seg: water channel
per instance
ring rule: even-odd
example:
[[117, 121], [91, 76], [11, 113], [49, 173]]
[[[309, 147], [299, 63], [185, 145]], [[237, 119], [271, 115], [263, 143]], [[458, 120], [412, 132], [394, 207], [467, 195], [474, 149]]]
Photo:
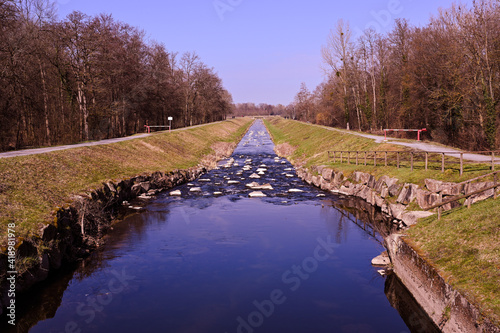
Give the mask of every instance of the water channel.
[[[395, 277], [383, 278], [371, 264], [371, 259], [384, 251], [381, 234], [391, 231], [369, 208], [360, 209], [349, 201], [307, 185], [297, 177], [291, 164], [274, 153], [273, 144], [262, 122], [258, 120], [254, 123], [229, 160], [196, 181], [171, 190], [148, 202], [134, 202], [145, 208], [129, 215], [110, 232], [103, 247], [81, 262], [58, 273], [27, 296], [18, 312], [18, 326], [14, 329], [0, 326], [0, 331], [23, 332], [228, 332], [431, 332], [435, 330]], [[260, 189], [266, 197], [250, 198], [249, 194], [255, 191], [247, 186], [251, 182], [271, 185], [272, 189]], [[180, 190], [181, 196], [168, 195], [174, 190]]]

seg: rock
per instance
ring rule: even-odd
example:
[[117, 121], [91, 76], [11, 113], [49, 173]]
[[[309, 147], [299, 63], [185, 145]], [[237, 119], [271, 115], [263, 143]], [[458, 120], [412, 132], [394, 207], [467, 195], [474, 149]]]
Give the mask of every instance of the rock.
[[386, 250], [382, 254], [372, 259], [371, 264], [374, 266], [382, 266], [384, 267], [390, 265], [390, 259]]
[[367, 184], [369, 180], [371, 175], [367, 173], [359, 172], [361, 171], [355, 171], [352, 176], [354, 181], [354, 182], [359, 183], [366, 185]]
[[245, 186], [250, 188], [254, 190], [273, 190], [273, 188], [269, 183], [261, 185], [260, 184], [256, 182], [251, 182], [253, 183], [246, 184]]
[[213, 191], [213, 195], [218, 196], [218, 195], [222, 195], [223, 193], [219, 191], [215, 191], [214, 193]]
[[193, 192], [200, 192], [203, 190], [199, 187], [193, 187], [188, 191]]
[[175, 190], [173, 191], [172, 191], [168, 194], [171, 196], [181, 196], [182, 194], [180, 190]]
[[239, 184], [240, 182], [241, 181], [234, 180], [230, 180], [226, 183], [231, 184]]
[[256, 179], [260, 179], [261, 178], [258, 174], [254, 173], [253, 174], [249, 176], [249, 178]]
[[322, 193], [321, 193], [316, 196], [317, 197], [325, 197], [326, 195]]
[[[321, 177], [316, 176], [312, 176], [312, 184], [317, 187], [321, 186], [320, 185], [320, 179]], [[289, 176], [287, 175], [286, 175], [287, 177]]]
[[373, 189], [374, 188], [376, 184], [376, 180], [374, 176], [370, 175], [369, 178], [368, 183], [367, 181], [367, 186]]
[[345, 185], [342, 185], [339, 190], [338, 193], [345, 195], [353, 195], [354, 192], [352, 188], [344, 186]]
[[299, 193], [304, 192], [303, 190], [292, 188], [294, 189], [289, 189], [288, 192], [291, 193]]
[[266, 197], [266, 196], [263, 192], [259, 191], [253, 191], [255, 192], [251, 192], [249, 195], [249, 197]]
[[138, 197], [139, 199], [148, 200], [152, 198], [145, 193], [144, 193], [139, 196]]
[[42, 233], [41, 231], [42, 236], [42, 240], [45, 242], [49, 242], [55, 239], [57, 233], [57, 229], [54, 225], [50, 224], [48, 224], [42, 228]]
[[389, 193], [388, 187], [384, 185], [381, 190], [380, 192], [380, 196], [383, 198], [384, 198], [388, 197]]
[[435, 193], [440, 192], [441, 188], [442, 181], [440, 181], [432, 179], [425, 179], [424, 181], [426, 186], [429, 191]]
[[325, 179], [323, 178], [321, 178], [320, 187], [323, 190], [331, 190], [332, 188], [332, 184]]
[[392, 185], [388, 187], [388, 191], [390, 196], [392, 197], [397, 196], [400, 190], [401, 186], [401, 185], [396, 184], [392, 184]]
[[335, 172], [333, 179], [333, 183], [332, 183], [334, 187], [339, 188], [342, 184], [344, 180], [344, 176], [342, 172], [337, 172], [336, 174]]
[[199, 179], [200, 182], [209, 182], [212, 180], [208, 179]]
[[417, 203], [422, 209], [426, 209], [438, 203], [439, 201], [439, 195], [425, 190], [419, 189], [417, 189], [417, 194], [416, 199]]
[[395, 218], [397, 219], [401, 219], [402, 215], [406, 208], [407, 207], [401, 204], [392, 204], [390, 203], [389, 205], [390, 215]]
[[[491, 189], [472, 196], [466, 199], [464, 205], [472, 204], [479, 201], [485, 200], [489, 198], [494, 196], [494, 189]], [[489, 187], [494, 185], [494, 183], [492, 182], [479, 182], [481, 183], [467, 184], [465, 188], [465, 193], [470, 193]]]
[[258, 172], [265, 172], [268, 170], [265, 168], [259, 168], [255, 171]]
[[388, 275], [387, 274], [386, 270], [377, 270], [377, 273], [381, 275], [382, 276]]
[[413, 201], [416, 197], [417, 193], [418, 185], [412, 184], [405, 184], [403, 188], [398, 197], [397, 202], [400, 203], [407, 205]]
[[401, 219], [406, 226], [410, 226], [415, 225], [418, 221], [418, 219], [427, 217], [433, 215], [434, 213], [426, 211], [412, 211], [410, 212], [404, 213], [401, 218]]
[[285, 174], [286, 177], [291, 178], [295, 176], [292, 174]]
[[321, 173], [323, 179], [327, 181], [328, 182], [330, 182], [332, 179], [333, 174], [333, 170], [329, 168], [324, 168]]

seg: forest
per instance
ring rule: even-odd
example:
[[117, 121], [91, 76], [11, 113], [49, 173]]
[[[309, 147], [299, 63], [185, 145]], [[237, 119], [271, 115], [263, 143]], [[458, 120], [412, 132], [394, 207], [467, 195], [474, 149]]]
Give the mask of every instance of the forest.
[[294, 103], [287, 107], [292, 118], [320, 124], [380, 133], [384, 129], [415, 129], [428, 128], [423, 138], [471, 150], [495, 150], [500, 142], [500, 122], [498, 108], [500, 89], [500, 2], [495, 0], [477, 0], [470, 8], [456, 4], [447, 9], [443, 9], [429, 20], [428, 24], [422, 27], [411, 26], [408, 21], [401, 19], [395, 21], [391, 31], [386, 34], [379, 34], [372, 30], [365, 30], [362, 36], [355, 38], [347, 21], [340, 20], [331, 32], [322, 50], [323, 64], [327, 79], [311, 92], [304, 83], [295, 97]]
[[103, 14], [92, 17], [80, 12], [73, 12], [62, 20], [58, 19], [54, 4], [49, 0], [0, 0], [0, 151], [32, 147], [56, 145], [125, 136], [144, 131], [144, 125], [168, 125], [168, 117], [173, 117], [173, 127], [183, 127], [225, 119], [232, 107], [232, 98], [214, 69], [205, 65], [194, 51], [180, 55], [176, 52], [169, 51], [160, 43], [147, 41], [144, 31], [114, 19], [111, 15]]

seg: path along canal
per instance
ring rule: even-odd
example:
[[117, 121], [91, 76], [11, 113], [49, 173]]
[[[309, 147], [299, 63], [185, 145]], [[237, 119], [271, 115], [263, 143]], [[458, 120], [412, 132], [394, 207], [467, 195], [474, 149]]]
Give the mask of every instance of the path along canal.
[[[14, 328], [0, 327], [13, 332], [242, 332], [433, 332], [433, 327], [394, 277], [383, 278], [371, 264], [371, 259], [383, 252], [382, 237], [375, 229], [384, 229], [382, 222], [355, 219], [367, 212], [340, 208], [344, 202], [341, 198], [307, 185], [297, 177], [291, 164], [274, 153], [274, 146], [262, 122], [257, 120], [235, 150], [231, 159], [194, 182], [176, 188], [146, 203], [142, 202], [143, 209], [130, 214], [108, 234], [105, 245], [74, 267], [62, 271], [40, 286], [22, 301], [18, 310], [18, 325]], [[251, 189], [248, 185], [254, 182], [259, 185], [270, 184], [272, 189]], [[248, 194], [260, 190], [266, 197], [250, 198]], [[169, 195], [175, 190], [180, 190], [181, 196]]]

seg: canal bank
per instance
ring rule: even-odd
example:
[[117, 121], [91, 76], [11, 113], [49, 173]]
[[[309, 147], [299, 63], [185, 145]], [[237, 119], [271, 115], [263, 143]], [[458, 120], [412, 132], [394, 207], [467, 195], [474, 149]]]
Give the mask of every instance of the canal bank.
[[[102, 237], [112, 226], [111, 222], [123, 206], [141, 210], [140, 203], [134, 206], [127, 202], [135, 198], [146, 203], [155, 194], [196, 178], [215, 166], [217, 161], [230, 155], [253, 120], [247, 118], [232, 120], [171, 133], [163, 133], [119, 143], [92, 147], [85, 147], [30, 156], [0, 159], [0, 203], [2, 207], [0, 214], [1, 229], [0, 280], [0, 309], [10, 306], [20, 294], [47, 277], [51, 271], [86, 256], [102, 244]], [[9, 247], [16, 250], [12, 261], [9, 257]], [[15, 285], [13, 293], [10, 285]]]
[[[408, 234], [420, 227], [417, 221], [429, 213], [415, 211], [428, 204], [435, 192], [431, 184], [442, 184], [450, 190], [450, 184], [430, 181], [424, 182], [425, 177], [419, 178], [397, 170], [400, 181], [394, 176], [395, 170], [381, 167], [376, 170], [360, 166], [333, 165], [327, 158], [326, 150], [379, 150], [376, 143], [344, 133], [335, 135], [329, 131], [301, 123], [277, 119], [266, 122], [280, 151], [297, 166], [299, 175], [305, 180], [318, 187], [344, 195], [360, 197], [390, 216], [401, 227], [415, 226], [404, 233]], [[498, 238], [498, 215], [492, 210], [490, 220], [480, 233], [472, 230], [467, 233], [483, 237], [477, 244], [465, 244], [473, 249], [477, 257], [486, 255], [492, 258], [480, 271], [470, 265], [474, 262], [469, 259], [465, 266], [458, 267], [460, 271], [446, 272], [435, 263], [444, 260], [437, 260], [423, 250], [427, 243], [438, 243], [431, 239], [405, 238], [399, 235], [387, 239], [389, 252], [391, 256], [393, 269], [434, 321], [444, 332], [499, 332], [497, 319], [500, 315], [498, 304], [498, 266], [498, 247], [489, 250]], [[454, 249], [463, 242], [463, 235], [456, 235], [457, 239], [441, 245], [441, 252], [445, 252], [449, 258], [460, 257], [459, 253], [442, 249], [447, 245]], [[457, 280], [463, 271], [473, 275], [478, 286], [467, 283], [460, 285]], [[452, 226], [445, 234], [454, 235], [458, 228]], [[445, 218], [452, 219], [457, 210], [446, 214]], [[482, 242], [491, 246], [474, 250]], [[392, 149], [388, 144], [383, 144], [382, 151]], [[460, 222], [469, 225], [474, 224], [474, 220]], [[423, 220], [432, 221], [436, 218], [431, 216]], [[385, 170], [391, 177], [384, 175]], [[440, 293], [436, 290], [447, 291]]]
[[[139, 210], [129, 209], [130, 214], [106, 236], [104, 244], [77, 265], [75, 270], [60, 277], [31, 296], [19, 319], [25, 330], [33, 333], [70, 330], [101, 332], [171, 331], [176, 332], [258, 332], [297, 331], [329, 332], [333, 331], [408, 332], [405, 322], [413, 323], [413, 327], [432, 327], [420, 310], [414, 310], [409, 318], [402, 318], [390, 304], [403, 304], [399, 292], [381, 276], [369, 261], [383, 250], [383, 236], [390, 232], [390, 224], [379, 220], [375, 211], [365, 215], [367, 208], [353, 208], [352, 200], [342, 201], [335, 195], [309, 185], [299, 178], [290, 162], [273, 153], [274, 146], [262, 124], [254, 123], [231, 157], [200, 177], [156, 196]], [[260, 197], [251, 196], [255, 192], [262, 192]]]

